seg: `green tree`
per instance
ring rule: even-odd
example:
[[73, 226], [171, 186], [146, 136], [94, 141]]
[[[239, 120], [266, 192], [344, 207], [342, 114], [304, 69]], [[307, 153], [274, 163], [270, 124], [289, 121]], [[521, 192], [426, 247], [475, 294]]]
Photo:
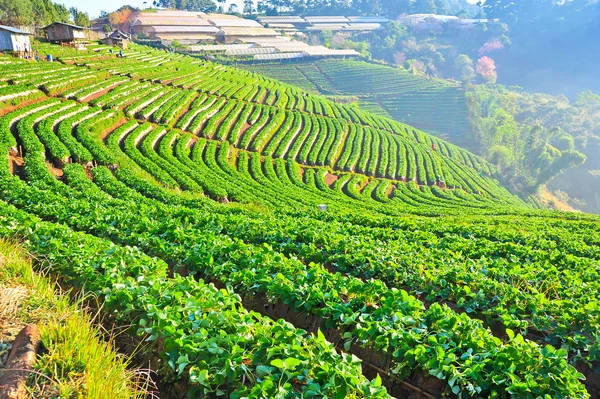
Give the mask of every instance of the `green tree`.
[[415, 14], [421, 14], [419, 13], [430, 14], [434, 14], [437, 12], [436, 5], [434, 0], [414, 0], [411, 6], [411, 12]]
[[465, 54], [461, 54], [456, 57], [454, 64], [454, 68], [457, 73], [460, 80], [465, 83], [471, 81], [475, 76], [475, 72], [473, 60], [469, 56]]
[[243, 14], [246, 15], [251, 16], [253, 13], [253, 0], [244, 0]]
[[69, 11], [75, 24], [79, 26], [86, 27], [90, 27], [91, 23], [88, 14], [80, 11], [75, 7], [70, 7]]
[[[155, 0], [153, 4], [157, 7], [161, 7], [181, 10], [203, 12], [215, 12], [218, 8], [216, 3], [211, 0]], [[226, 0], [218, 0], [218, 3], [224, 3]]]
[[0, 23], [4, 25], [13, 26], [31, 25], [34, 21], [34, 16], [35, 16], [32, 4], [29, 0], [0, 0]]

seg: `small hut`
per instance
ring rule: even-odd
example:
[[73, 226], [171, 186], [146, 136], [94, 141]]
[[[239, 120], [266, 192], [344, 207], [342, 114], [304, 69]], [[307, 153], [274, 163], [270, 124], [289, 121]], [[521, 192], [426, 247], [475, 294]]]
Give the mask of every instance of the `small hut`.
[[31, 51], [30, 37], [32, 34], [12, 27], [0, 25], [0, 51], [8, 51], [22, 53], [27, 53]]
[[82, 41], [86, 39], [85, 31], [83, 27], [65, 23], [59, 22], [55, 22], [43, 28], [47, 34], [48, 41], [52, 43], [69, 43], [77, 41]]
[[101, 41], [105, 44], [111, 46], [118, 46], [123, 49], [127, 49], [130, 39], [129, 35], [117, 29]]

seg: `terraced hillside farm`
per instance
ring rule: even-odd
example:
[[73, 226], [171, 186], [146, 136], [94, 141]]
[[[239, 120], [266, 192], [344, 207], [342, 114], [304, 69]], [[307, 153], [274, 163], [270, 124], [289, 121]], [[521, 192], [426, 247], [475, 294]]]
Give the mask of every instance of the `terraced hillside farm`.
[[64, 284], [102, 297], [104, 315], [144, 345], [150, 364], [159, 365], [164, 397], [190, 397], [315, 398], [462, 397], [575, 398], [598, 397], [598, 360], [600, 220], [592, 215], [547, 211], [513, 196], [494, 179], [495, 169], [477, 156], [412, 127], [331, 101], [260, 75], [186, 57], [135, 46], [118, 59], [101, 47], [87, 56], [48, 46], [60, 62], [40, 63], [0, 58], [0, 148], [6, 159], [0, 166], [0, 237], [17, 237]]
[[304, 62], [244, 65], [244, 68], [300, 87], [306, 90], [327, 95], [354, 95], [359, 97], [359, 104], [362, 109], [403, 122], [460, 145], [468, 143], [464, 138], [470, 130], [465, 94], [458, 84], [453, 84], [445, 80], [416, 76], [404, 70], [360, 61], [342, 60], [325, 60], [316, 62]]

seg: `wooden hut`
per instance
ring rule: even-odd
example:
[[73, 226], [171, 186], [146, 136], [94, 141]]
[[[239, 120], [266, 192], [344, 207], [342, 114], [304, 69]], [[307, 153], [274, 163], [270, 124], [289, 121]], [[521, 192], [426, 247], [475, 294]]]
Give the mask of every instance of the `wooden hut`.
[[127, 49], [130, 39], [129, 35], [117, 29], [101, 41], [105, 44], [111, 46], [118, 46], [123, 49]]
[[52, 43], [69, 43], [77, 41], [81, 41], [86, 40], [86, 36], [85, 31], [83, 27], [65, 23], [59, 22], [55, 22], [43, 28], [47, 34], [48, 41]]

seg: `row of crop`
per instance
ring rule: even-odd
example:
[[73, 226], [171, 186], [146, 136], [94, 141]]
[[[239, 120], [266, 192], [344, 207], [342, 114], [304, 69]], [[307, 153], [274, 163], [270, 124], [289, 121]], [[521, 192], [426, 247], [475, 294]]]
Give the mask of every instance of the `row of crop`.
[[[203, 137], [210, 138], [216, 135], [217, 129], [221, 123], [230, 122], [229, 117], [236, 117], [236, 112], [240, 112], [242, 104], [234, 100], [230, 100], [219, 106], [214, 111], [210, 111], [207, 115], [207, 123], [201, 131], [192, 131], [193, 133], [202, 135]], [[193, 121], [192, 128], [195, 126]]]
[[[104, 308], [107, 313], [116, 316], [118, 322], [128, 324], [132, 333], [145, 336], [155, 349], [161, 348], [161, 356], [174, 375], [186, 378], [190, 384], [188, 392], [199, 395], [222, 394], [238, 396], [272, 397], [278, 395], [308, 395], [312, 393], [332, 397], [340, 397], [339, 393], [380, 398], [388, 397], [379, 380], [370, 383], [361, 377], [360, 366], [349, 357], [338, 355], [322, 335], [309, 336], [285, 322], [275, 322], [258, 314], [246, 312], [236, 296], [190, 278], [179, 277], [169, 278], [166, 263], [146, 256], [136, 249], [116, 246], [109, 242], [75, 232], [59, 225], [41, 222], [36, 218], [3, 203], [0, 209], [2, 220], [2, 237], [26, 237], [28, 249], [42, 257], [54, 260], [44, 265], [67, 282], [104, 297]], [[201, 338], [197, 329], [201, 324]]]
[[[227, 99], [222, 97], [216, 99], [216, 101], [212, 102], [209, 100], [206, 102], [211, 102], [210, 106], [204, 107], [198, 112], [189, 125], [186, 129], [189, 132], [196, 135], [200, 133], [205, 123], [216, 115], [228, 103]], [[194, 113], [197, 111], [193, 111]]]
[[304, 140], [296, 158], [297, 161], [302, 164], [308, 164], [308, 158], [309, 152], [313, 147], [314, 143], [316, 139], [319, 135], [324, 136], [327, 134], [326, 129], [320, 130], [324, 127], [319, 123], [322, 118], [317, 118], [313, 116], [310, 116], [311, 128], [308, 129], [309, 133]]
[[243, 105], [243, 108], [239, 115], [239, 116], [229, 131], [224, 133], [221, 140], [226, 140], [233, 145], [237, 143], [242, 132], [257, 122], [263, 110], [262, 107], [247, 103]]
[[[240, 131], [241, 136], [237, 136], [237, 140], [232, 140], [238, 148], [248, 148], [250, 144], [254, 138], [269, 122], [276, 114], [278, 112], [272, 108], [260, 107], [261, 111], [259, 119], [255, 122], [252, 126], [242, 133]], [[238, 134], [237, 131], [233, 133]]]
[[289, 111], [285, 111], [285, 119], [280, 129], [275, 136], [271, 137], [267, 144], [263, 149], [263, 154], [270, 156], [281, 157], [284, 153], [285, 149], [283, 143], [289, 143], [292, 138], [297, 135], [301, 126], [301, 118], [300, 114]]
[[[154, 162], [146, 157], [138, 148], [138, 143], [154, 129], [148, 122], [139, 126], [125, 136], [123, 140], [123, 151], [128, 157], [140, 167], [149, 173], [161, 183], [168, 187], [177, 187], [177, 182], [165, 171]], [[115, 132], [112, 134], [116, 134], [119, 132]]]

